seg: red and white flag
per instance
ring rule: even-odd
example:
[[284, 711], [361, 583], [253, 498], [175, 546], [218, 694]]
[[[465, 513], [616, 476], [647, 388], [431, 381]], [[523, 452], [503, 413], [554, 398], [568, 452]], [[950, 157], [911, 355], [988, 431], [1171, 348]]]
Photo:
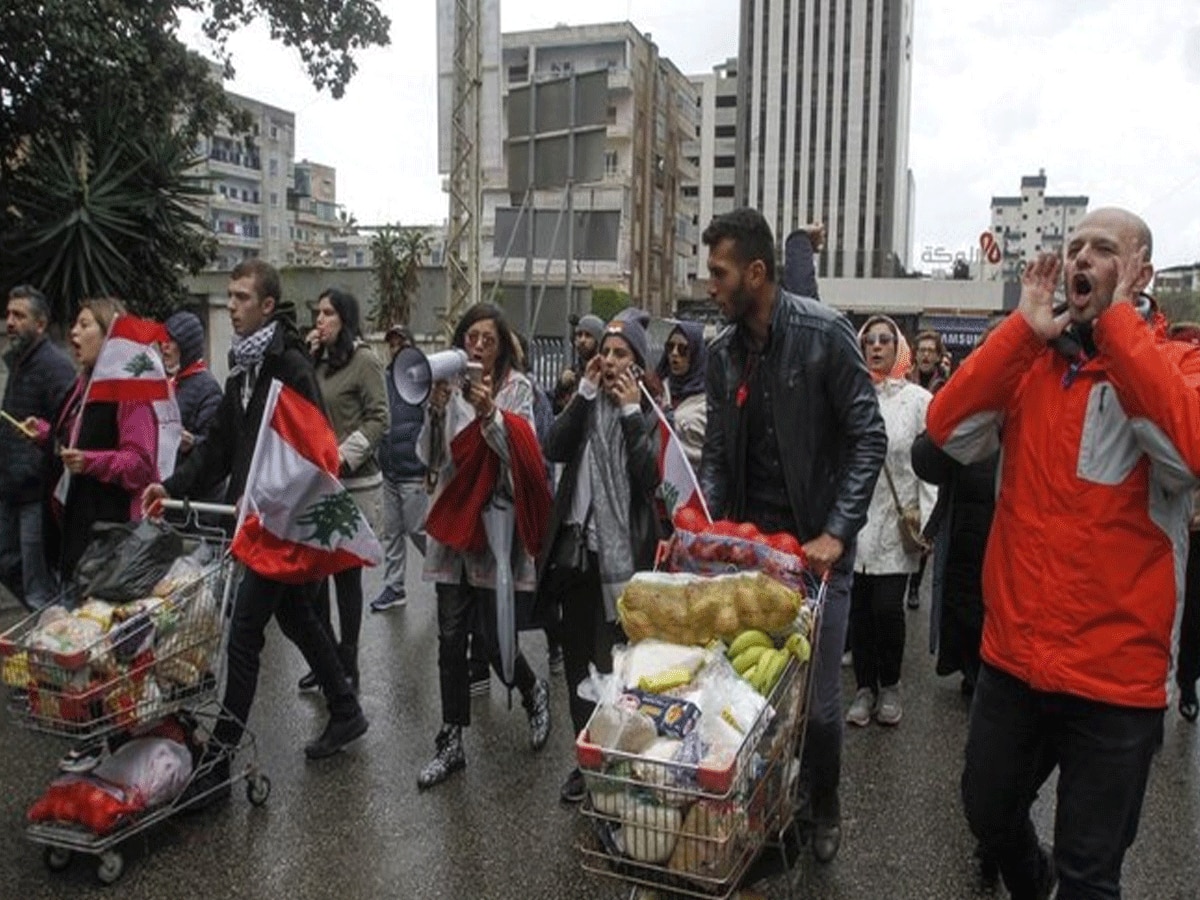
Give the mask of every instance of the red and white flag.
[[339, 467], [337, 439], [323, 412], [301, 395], [275, 378], [271, 385], [247, 479], [238, 526], [231, 548], [232, 554], [260, 576], [291, 584], [309, 583], [354, 567], [379, 565], [383, 557], [382, 548], [353, 498], [337, 478]]
[[170, 387], [158, 345], [167, 341], [169, 336], [163, 324], [129, 315], [120, 315], [113, 321], [93, 367], [91, 379], [87, 392], [87, 400], [98, 402], [143, 401], [151, 402], [170, 398]]
[[698, 480], [679, 439], [662, 410], [650, 395], [645, 386], [641, 385], [642, 393], [650, 402], [658, 418], [660, 443], [658, 455], [658, 464], [660, 475], [660, 486], [659, 493], [669, 517], [673, 518], [680, 509], [691, 507], [699, 511], [711, 522], [712, 518], [701, 490]]

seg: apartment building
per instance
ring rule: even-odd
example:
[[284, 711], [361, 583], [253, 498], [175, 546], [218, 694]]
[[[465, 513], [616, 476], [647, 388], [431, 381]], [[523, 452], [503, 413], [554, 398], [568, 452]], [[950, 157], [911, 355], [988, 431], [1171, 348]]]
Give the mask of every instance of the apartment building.
[[1038, 175], [1022, 176], [1019, 195], [1015, 196], [993, 196], [991, 200], [991, 230], [1001, 257], [998, 263], [983, 262], [983, 278], [1013, 282], [1019, 281], [1026, 262], [1042, 252], [1061, 252], [1066, 240], [1086, 213], [1089, 201], [1088, 196], [1046, 196], [1047, 180], [1044, 169], [1039, 169]]

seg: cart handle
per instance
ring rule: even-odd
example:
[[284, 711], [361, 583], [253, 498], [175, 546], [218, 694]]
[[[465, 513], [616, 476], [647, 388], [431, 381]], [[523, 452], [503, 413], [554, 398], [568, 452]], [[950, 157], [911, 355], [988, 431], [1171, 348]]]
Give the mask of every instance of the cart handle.
[[237, 508], [233, 505], [202, 502], [195, 502], [188, 500], [178, 500], [165, 498], [160, 501], [162, 510], [181, 511], [187, 514], [209, 514], [233, 518], [237, 517]]

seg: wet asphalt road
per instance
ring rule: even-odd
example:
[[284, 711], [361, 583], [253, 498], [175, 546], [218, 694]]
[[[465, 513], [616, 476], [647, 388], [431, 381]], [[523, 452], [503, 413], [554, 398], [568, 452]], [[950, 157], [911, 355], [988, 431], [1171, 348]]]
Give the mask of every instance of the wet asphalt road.
[[[559, 786], [573, 760], [562, 677], [552, 678], [555, 726], [548, 746], [537, 756], [528, 750], [526, 719], [516, 697], [511, 712], [499, 685], [473, 701], [473, 726], [467, 733], [468, 768], [445, 784], [423, 794], [415, 788], [417, 772], [431, 752], [440, 717], [436, 672], [436, 623], [432, 590], [410, 574], [408, 607], [364, 617], [361, 699], [372, 726], [363, 740], [331, 760], [307, 763], [300, 749], [324, 724], [319, 701], [294, 689], [304, 667], [298, 652], [271, 626], [252, 727], [257, 733], [261, 765], [274, 786], [266, 806], [253, 808], [239, 789], [228, 803], [199, 814], [170, 820], [125, 845], [125, 873], [114, 887], [98, 887], [94, 859], [76, 859], [64, 872], [50, 872], [23, 830], [24, 811], [49, 780], [66, 743], [18, 729], [6, 714], [0, 722], [0, 898], [114, 897], [155, 900], [183, 895], [222, 898], [578, 898], [618, 898], [630, 895], [624, 884], [583, 872], [574, 843], [586, 834], [576, 812], [558, 803]], [[874, 726], [847, 734], [843, 784], [844, 834], [841, 854], [832, 865], [818, 868], [806, 853], [793, 871], [797, 898], [971, 898], [991, 895], [979, 892], [957, 794], [967, 715], [956, 680], [936, 678], [927, 647], [927, 604], [909, 615], [904, 721], [893, 731]], [[1182, 722], [1173, 709], [1168, 712], [1165, 744], [1154, 765], [1139, 836], [1125, 864], [1125, 897], [1170, 900], [1200, 899], [1200, 729]], [[539, 632], [521, 638], [534, 670], [547, 671], [545, 645]], [[1052, 837], [1053, 790], [1046, 789], [1035, 810], [1044, 839]], [[786, 879], [775, 875], [752, 886], [761, 896], [788, 897]], [[7, 628], [20, 614], [10, 607], [0, 611], [0, 625]], [[368, 599], [375, 594], [377, 575], [367, 575]]]

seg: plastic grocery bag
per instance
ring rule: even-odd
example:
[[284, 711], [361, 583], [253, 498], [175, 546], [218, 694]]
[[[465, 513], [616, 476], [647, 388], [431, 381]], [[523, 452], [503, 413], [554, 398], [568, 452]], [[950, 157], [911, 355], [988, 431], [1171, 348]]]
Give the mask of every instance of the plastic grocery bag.
[[160, 581], [183, 551], [182, 537], [164, 522], [147, 519], [135, 524], [101, 526], [95, 529], [93, 541], [85, 551], [76, 570], [75, 581], [79, 597], [90, 597], [117, 602], [125, 602], [150, 596], [156, 584]]

